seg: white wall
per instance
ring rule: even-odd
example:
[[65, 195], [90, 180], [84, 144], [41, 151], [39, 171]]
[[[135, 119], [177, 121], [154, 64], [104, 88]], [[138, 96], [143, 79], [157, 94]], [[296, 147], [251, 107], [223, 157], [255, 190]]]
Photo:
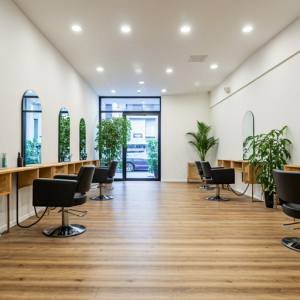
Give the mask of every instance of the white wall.
[[[216, 137], [220, 139], [219, 146], [214, 159], [242, 159], [242, 123], [244, 115], [248, 110], [253, 112], [255, 120], [255, 134], [267, 133], [273, 129], [281, 129], [284, 125], [288, 125], [287, 137], [292, 140], [293, 145], [291, 148], [292, 159], [289, 163], [300, 164], [300, 136], [299, 131], [300, 125], [299, 121], [300, 103], [299, 99], [300, 95], [300, 86], [299, 82], [300, 74], [300, 54], [295, 54], [291, 59], [285, 60], [293, 54], [300, 50], [300, 23], [299, 19], [292, 24], [251, 57], [211, 93], [210, 104], [214, 105], [211, 109], [211, 115], [215, 138]], [[221, 102], [222, 98], [221, 91], [225, 85], [234, 86], [234, 91], [239, 89], [246, 84], [246, 77], [249, 82], [256, 80], [228, 98]], [[241, 191], [245, 189], [245, 185], [241, 182], [241, 173], [236, 173], [236, 188]], [[261, 189], [259, 185], [255, 185], [255, 198], [261, 198]], [[273, 70], [271, 70], [259, 78], [255, 77], [261, 75], [258, 71], [265, 72], [267, 67]], [[239, 74], [244, 74], [244, 80], [240, 80]], [[251, 188], [246, 194], [251, 195]]]
[[203, 93], [199, 94], [193, 94], [166, 96], [162, 96], [161, 101], [161, 112], [162, 116], [161, 123], [161, 177], [162, 181], [187, 181], [187, 162], [193, 162], [200, 159], [197, 152], [189, 143], [188, 145], [189, 138], [185, 133], [192, 131], [197, 131], [197, 120], [201, 122], [202, 121], [209, 125], [210, 125], [209, 97], [208, 93]]
[[[79, 160], [79, 122], [81, 118], [85, 118], [87, 129], [87, 149], [88, 159], [94, 159], [94, 142], [99, 108], [98, 97], [86, 83], [62, 56], [18, 8], [11, 0], [0, 0], [0, 37], [1, 41], [0, 54], [0, 138], [0, 153], [6, 152], [8, 156], [8, 167], [15, 167], [17, 163], [17, 154], [21, 149], [21, 104], [23, 93], [29, 89], [34, 90], [40, 98], [43, 112], [42, 163], [58, 162], [58, 116], [61, 108], [66, 107], [69, 111], [71, 122], [71, 151], [74, 161]], [[31, 193], [32, 187], [20, 189], [20, 216], [26, 219], [33, 211]], [[0, 231], [6, 230], [6, 196], [0, 198]], [[15, 220], [15, 200], [14, 191], [11, 198], [11, 220], [13, 225]], [[15, 189], [15, 181], [12, 188]]]

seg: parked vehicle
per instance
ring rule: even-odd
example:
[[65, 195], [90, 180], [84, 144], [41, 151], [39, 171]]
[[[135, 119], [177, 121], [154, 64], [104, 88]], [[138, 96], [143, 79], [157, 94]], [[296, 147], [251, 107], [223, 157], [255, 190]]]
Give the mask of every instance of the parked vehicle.
[[127, 154], [127, 158], [126, 169], [127, 172], [132, 172], [136, 170], [143, 170], [147, 171], [149, 166], [148, 163], [148, 158], [146, 153], [129, 153], [131, 154]]

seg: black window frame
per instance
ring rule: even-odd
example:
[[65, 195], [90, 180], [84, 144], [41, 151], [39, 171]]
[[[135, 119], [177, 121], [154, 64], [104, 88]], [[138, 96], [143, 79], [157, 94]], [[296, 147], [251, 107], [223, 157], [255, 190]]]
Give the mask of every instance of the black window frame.
[[[123, 166], [122, 171], [122, 179], [118, 178], [113, 179], [116, 181], [161, 181], [161, 96], [99, 96], [99, 122], [101, 121], [101, 117], [102, 113], [122, 113], [123, 116], [130, 115], [141, 115], [145, 114], [150, 115], [158, 115], [158, 166], [159, 164], [158, 177], [156, 178], [126, 178], [126, 167]], [[106, 110], [102, 111], [102, 99], [109, 99], [107, 98], [114, 99], [132, 99], [136, 98], [141, 99], [151, 99], [155, 98], [159, 99], [159, 111], [108, 111]], [[123, 162], [127, 161], [126, 160], [127, 148], [123, 148]], [[101, 157], [99, 152], [99, 161]]]

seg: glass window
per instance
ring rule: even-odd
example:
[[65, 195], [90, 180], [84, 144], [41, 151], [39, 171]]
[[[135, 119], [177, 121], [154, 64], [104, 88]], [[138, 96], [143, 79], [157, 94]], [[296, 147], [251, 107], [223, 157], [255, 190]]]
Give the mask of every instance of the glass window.
[[152, 97], [154, 98], [101, 98], [101, 111], [160, 111], [160, 98], [158, 98]]
[[25, 92], [23, 97], [22, 108], [22, 125], [23, 129], [22, 134], [22, 156], [25, 161], [25, 165], [32, 164], [41, 164], [41, 156], [42, 134], [42, 109], [39, 97], [37, 95], [33, 90], [29, 90]]

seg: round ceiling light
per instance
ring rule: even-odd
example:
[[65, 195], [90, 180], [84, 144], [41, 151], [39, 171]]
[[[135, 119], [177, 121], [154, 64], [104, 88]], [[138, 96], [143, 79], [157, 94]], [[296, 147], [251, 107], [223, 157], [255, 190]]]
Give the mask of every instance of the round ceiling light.
[[215, 64], [213, 65], [211, 65], [211, 69], [215, 69], [219, 66]]
[[166, 92], [166, 89], [164, 89], [160, 90], [164, 93]]
[[190, 31], [190, 27], [186, 26], [184, 26], [181, 28], [181, 32], [186, 33]]
[[98, 67], [97, 70], [98, 71], [100, 72], [104, 70], [103, 69], [102, 67]]
[[130, 32], [131, 31], [130, 27], [126, 26], [122, 26], [124, 27], [121, 27], [121, 31], [124, 32]]
[[144, 82], [142, 81], [140, 81], [139, 84], [144, 84]]
[[115, 90], [111, 90], [111, 93], [115, 93]]
[[165, 71], [168, 73], [172, 73], [174, 71], [170, 68]]
[[77, 25], [73, 25], [75, 26], [72, 26], [72, 30], [77, 32], [81, 31], [81, 27]]
[[137, 90], [137, 93], [141, 93], [141, 90]]
[[253, 28], [251, 26], [247, 26], [243, 28], [243, 32], [248, 32], [252, 31]]

